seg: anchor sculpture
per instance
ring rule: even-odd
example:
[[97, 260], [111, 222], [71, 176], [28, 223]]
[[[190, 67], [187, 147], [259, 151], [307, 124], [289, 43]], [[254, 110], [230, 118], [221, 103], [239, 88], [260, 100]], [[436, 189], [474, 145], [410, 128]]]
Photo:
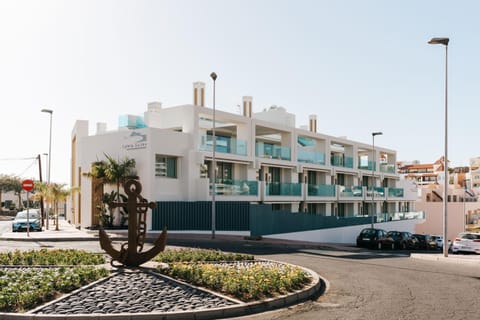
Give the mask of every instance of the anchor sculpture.
[[146, 234], [146, 214], [149, 208], [152, 209], [156, 207], [156, 203], [149, 202], [140, 195], [142, 188], [140, 183], [135, 180], [131, 179], [124, 182], [124, 190], [128, 197], [127, 202], [114, 202], [111, 204], [113, 208], [118, 207], [126, 207], [128, 214], [128, 242], [122, 244], [120, 250], [114, 248], [111, 240], [103, 228], [100, 225], [99, 234], [101, 248], [107, 252], [112, 258], [111, 265], [115, 260], [125, 266], [138, 266], [148, 261], [164, 250], [166, 243], [167, 230], [164, 228], [160, 236], [155, 241], [152, 248], [145, 252], [142, 252]]

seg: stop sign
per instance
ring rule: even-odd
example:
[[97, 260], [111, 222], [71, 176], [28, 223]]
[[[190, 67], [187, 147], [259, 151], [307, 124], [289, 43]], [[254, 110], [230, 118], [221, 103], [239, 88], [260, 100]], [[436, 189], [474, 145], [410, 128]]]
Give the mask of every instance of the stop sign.
[[26, 191], [30, 191], [33, 190], [34, 186], [34, 184], [33, 180], [27, 179], [22, 181], [22, 189]]

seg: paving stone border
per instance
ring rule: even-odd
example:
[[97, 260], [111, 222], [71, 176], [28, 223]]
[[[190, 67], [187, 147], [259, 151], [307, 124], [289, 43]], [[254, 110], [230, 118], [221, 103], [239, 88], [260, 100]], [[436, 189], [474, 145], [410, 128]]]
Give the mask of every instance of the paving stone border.
[[[312, 282], [302, 289], [282, 296], [246, 303], [222, 295], [215, 292], [194, 286], [155, 272], [150, 268], [121, 269], [107, 277], [80, 288], [66, 295], [38, 307], [26, 313], [0, 313], [0, 319], [9, 320], [44, 320], [51, 319], [74, 320], [137, 320], [164, 319], [168, 320], [191, 319], [211, 319], [237, 317], [286, 307], [303, 302], [322, 294], [328, 289], [328, 282], [310, 269], [301, 267], [311, 276]], [[266, 263], [285, 263], [266, 260], [260, 260]]]

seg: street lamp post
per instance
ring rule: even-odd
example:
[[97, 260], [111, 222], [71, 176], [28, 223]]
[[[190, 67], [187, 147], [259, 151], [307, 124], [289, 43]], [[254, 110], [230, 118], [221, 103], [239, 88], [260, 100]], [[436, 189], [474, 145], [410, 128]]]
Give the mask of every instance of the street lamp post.
[[448, 48], [449, 38], [433, 38], [427, 43], [432, 44], [440, 44], [445, 46], [445, 98], [444, 135], [444, 186], [443, 209], [443, 252], [445, 257], [448, 257], [448, 250], [447, 227], [447, 218], [448, 214], [447, 209], [448, 199], [448, 185], [449, 181], [448, 170]]
[[216, 145], [215, 122], [216, 122], [215, 115], [215, 83], [217, 78], [217, 74], [213, 71], [210, 75], [213, 81], [213, 113], [212, 118], [213, 116], [212, 127], [212, 148], [213, 146], [212, 155], [212, 212], [211, 218], [212, 230], [212, 239], [216, 238], [215, 237], [216, 221], [215, 194], [216, 196], [216, 161], [215, 157], [216, 149]]
[[374, 227], [374, 221], [376, 205], [374, 201], [375, 183], [375, 170], [376, 164], [375, 149], [375, 145], [374, 140], [375, 142], [375, 136], [379, 135], [383, 135], [383, 133], [381, 132], [373, 132], [372, 135], [372, 192], [372, 207], [371, 226], [372, 230]]
[[468, 193], [467, 191], [468, 187], [467, 186], [469, 179], [467, 179], [466, 178], [464, 187], [463, 204], [463, 216], [464, 232], [466, 231], [467, 222], [466, 209], [465, 198]]
[[[50, 181], [51, 175], [51, 155], [52, 135], [52, 122], [53, 110], [49, 109], [42, 109], [41, 112], [49, 113], [50, 114], [49, 139], [49, 143], [48, 162], [47, 183], [49, 186], [51, 181], [51, 179]], [[48, 231], [49, 227], [49, 213], [47, 209], [46, 220], [46, 228]]]

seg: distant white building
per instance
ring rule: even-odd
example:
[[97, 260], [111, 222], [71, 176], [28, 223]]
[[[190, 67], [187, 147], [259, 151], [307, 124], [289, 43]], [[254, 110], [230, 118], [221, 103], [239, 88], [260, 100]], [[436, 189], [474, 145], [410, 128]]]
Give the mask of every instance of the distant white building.
[[[373, 212], [394, 214], [413, 210], [417, 192], [400, 180], [396, 168], [397, 156], [396, 151], [378, 146], [357, 142], [341, 137], [335, 137], [317, 132], [317, 116], [311, 115], [308, 128], [296, 128], [295, 115], [287, 112], [284, 107], [271, 107], [258, 113], [252, 113], [252, 97], [243, 97], [243, 113], [239, 115], [212, 109], [204, 105], [204, 83], [197, 81], [194, 85], [194, 99], [193, 104], [164, 108], [160, 102], [151, 102], [142, 116], [122, 116], [118, 130], [108, 131], [105, 124], [97, 124], [96, 134], [89, 135], [89, 121], [77, 120], [71, 134], [72, 148], [72, 186], [81, 188], [81, 192], [73, 196], [68, 219], [80, 227], [89, 227], [99, 222], [94, 213], [92, 183], [83, 173], [89, 172], [92, 162], [105, 159], [105, 154], [117, 159], [126, 157], [135, 159], [137, 172], [143, 187], [142, 196], [150, 201], [212, 201], [211, 180], [213, 152], [213, 133], [215, 129], [216, 143], [215, 159], [216, 165], [216, 201], [242, 201], [271, 204], [274, 209], [307, 212], [319, 215], [346, 217], [367, 216]], [[150, 230], [151, 217], [147, 221]]]

